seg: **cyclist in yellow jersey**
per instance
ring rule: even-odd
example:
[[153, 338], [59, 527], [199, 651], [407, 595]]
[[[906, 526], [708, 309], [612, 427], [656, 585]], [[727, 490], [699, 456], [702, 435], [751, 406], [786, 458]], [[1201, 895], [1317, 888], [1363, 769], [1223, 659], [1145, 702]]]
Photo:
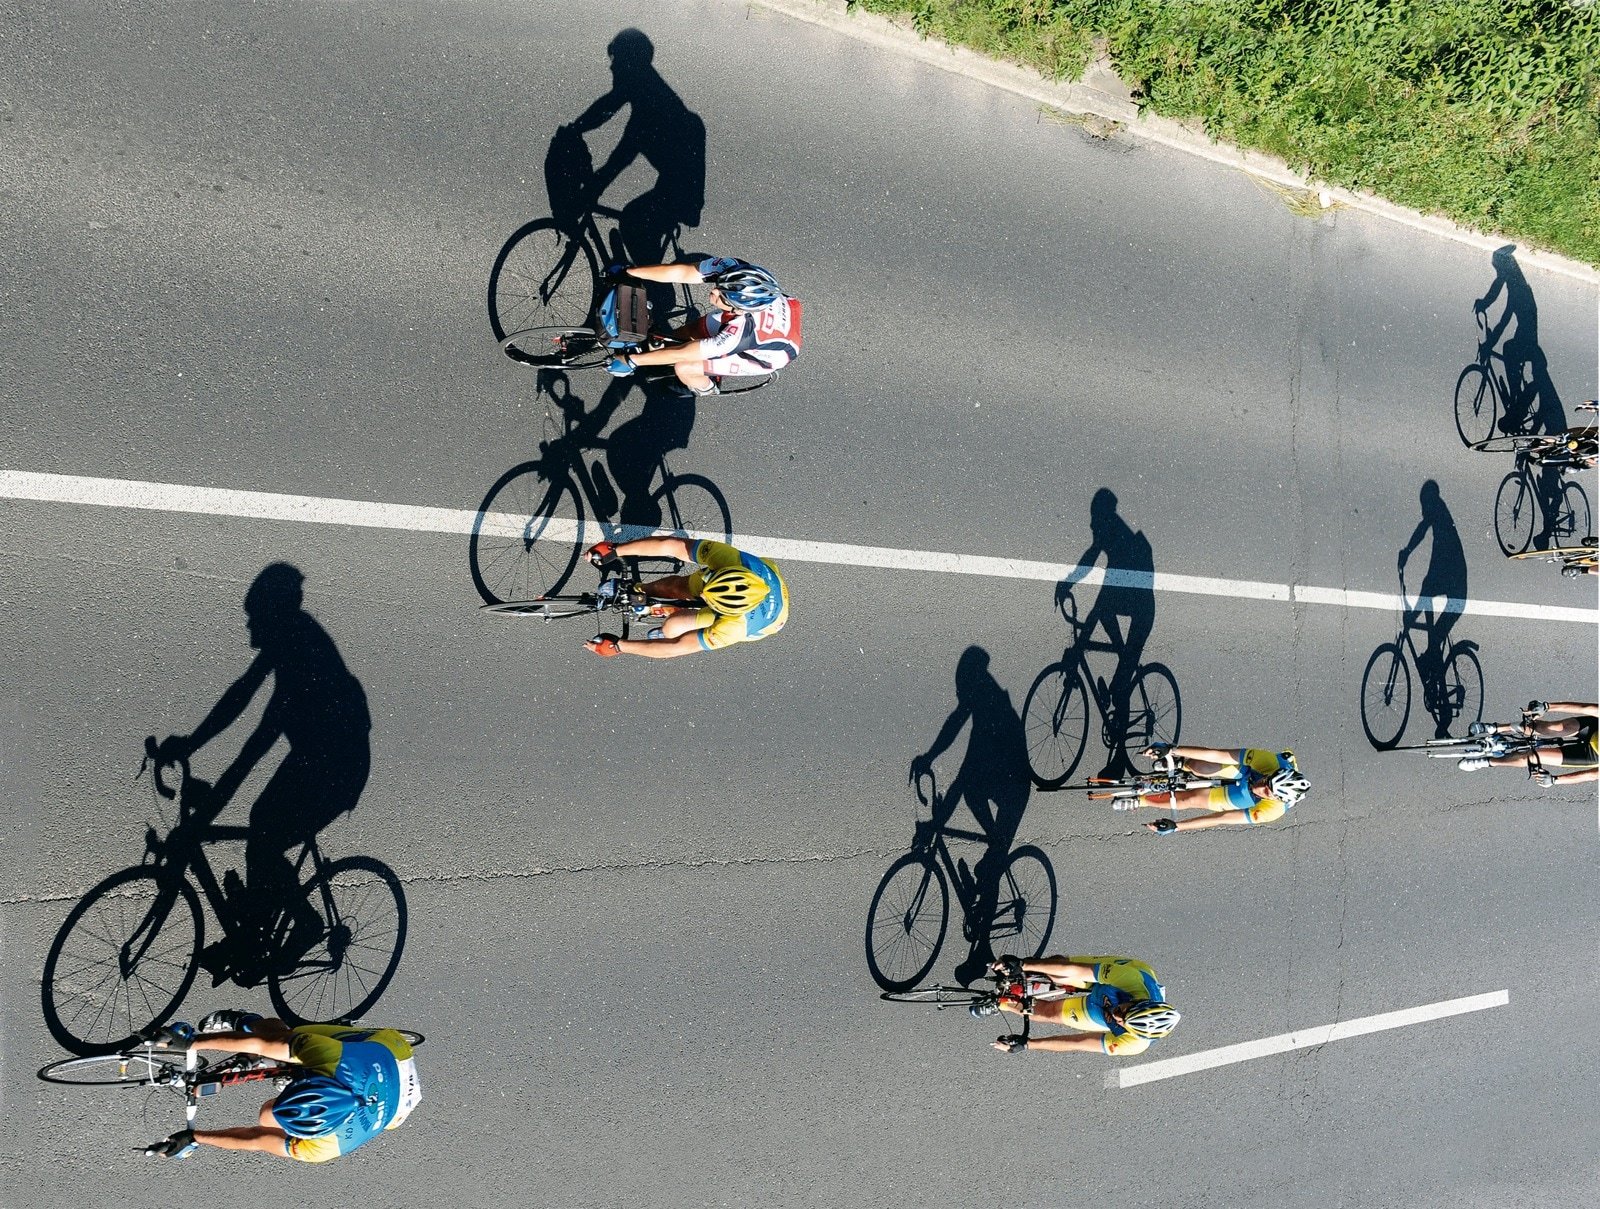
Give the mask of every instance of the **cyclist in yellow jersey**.
[[[1494, 767], [1512, 767], [1528, 769], [1535, 780], [1543, 787], [1600, 781], [1600, 704], [1580, 702], [1530, 702], [1525, 724], [1471, 724], [1468, 735], [1515, 734], [1536, 738], [1539, 742], [1535, 753], [1498, 756], [1468, 756], [1458, 760], [1458, 767], [1465, 772]], [[1572, 771], [1559, 774], [1549, 771], [1550, 767], [1572, 767]], [[1551, 713], [1569, 715], [1561, 718], [1547, 718]]]
[[261, 1107], [257, 1125], [205, 1130], [182, 1130], [146, 1148], [145, 1154], [182, 1158], [199, 1146], [264, 1153], [311, 1163], [331, 1160], [400, 1125], [420, 1100], [421, 1092], [412, 1050], [401, 1032], [333, 1024], [290, 1026], [280, 1019], [235, 1011], [217, 1011], [203, 1018], [195, 1029], [175, 1024], [153, 1030], [147, 1035], [174, 1049], [195, 1047], [235, 1054], [255, 1054], [302, 1068], [276, 1096]]
[[663, 578], [643, 586], [654, 596], [685, 601], [685, 606], [668, 610], [647, 639], [624, 639], [605, 633], [585, 642], [588, 649], [602, 656], [633, 654], [651, 658], [672, 658], [766, 638], [780, 631], [788, 620], [789, 605], [786, 585], [774, 564], [725, 543], [707, 540], [691, 541], [674, 537], [652, 537], [616, 544], [604, 541], [589, 549], [589, 559], [604, 570], [621, 568], [622, 557], [670, 558], [697, 566], [690, 574]]
[[[1128, 1056], [1144, 1052], [1155, 1039], [1169, 1035], [1181, 1017], [1165, 1000], [1165, 990], [1148, 964], [1128, 957], [1112, 956], [1043, 957], [1024, 960], [1009, 956], [998, 959], [990, 969], [1020, 981], [1024, 975], [1041, 975], [1057, 986], [1081, 992], [1058, 1000], [1034, 1000], [1030, 1018], [1077, 1030], [1078, 1034], [1023, 1038], [1015, 1034], [996, 1039], [992, 1048], [1003, 1051], [1089, 1052]], [[973, 1005], [970, 1013], [979, 1018], [1001, 1012], [1023, 1015], [1021, 1002], [1003, 995], [997, 1001]]]
[[1257, 824], [1274, 821], [1299, 802], [1309, 789], [1309, 782], [1299, 769], [1293, 752], [1251, 748], [1215, 749], [1196, 746], [1157, 744], [1144, 749], [1143, 755], [1157, 761], [1173, 760], [1178, 768], [1199, 779], [1217, 779], [1221, 785], [1165, 792], [1119, 795], [1112, 800], [1113, 809], [1121, 811], [1141, 808], [1202, 809], [1210, 813], [1179, 820], [1166, 818], [1143, 824], [1147, 830], [1160, 834], [1207, 829], [1220, 826]]

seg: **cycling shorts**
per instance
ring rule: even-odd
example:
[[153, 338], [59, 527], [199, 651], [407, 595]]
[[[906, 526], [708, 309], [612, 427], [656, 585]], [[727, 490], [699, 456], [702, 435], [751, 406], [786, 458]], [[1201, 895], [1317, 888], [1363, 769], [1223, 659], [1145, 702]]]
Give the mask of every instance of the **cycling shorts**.
[[1592, 718], [1584, 718], [1583, 727], [1575, 738], [1561, 743], [1562, 766], [1592, 766], [1600, 762], [1600, 722]]

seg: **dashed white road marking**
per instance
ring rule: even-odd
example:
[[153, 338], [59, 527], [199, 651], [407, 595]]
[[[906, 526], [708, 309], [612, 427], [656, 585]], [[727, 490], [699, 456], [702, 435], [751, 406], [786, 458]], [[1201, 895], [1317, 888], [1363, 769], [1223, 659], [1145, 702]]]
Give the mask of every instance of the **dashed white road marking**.
[[1312, 1027], [1285, 1034], [1120, 1069], [1106, 1074], [1106, 1085], [1111, 1088], [1126, 1088], [1294, 1050], [1467, 1013], [1509, 1005], [1509, 990], [1500, 990], [1331, 1024]]
[[[1065, 563], [756, 536], [739, 533], [738, 545], [763, 557], [863, 567], [1058, 582], [1070, 576], [1086, 586], [1115, 586], [1166, 592], [1395, 612], [1416, 604], [1396, 594], [1301, 585], [1085, 567]], [[0, 470], [0, 498], [297, 522], [465, 534], [471, 532], [479, 514], [465, 510], [140, 481]], [[1504, 601], [1434, 598], [1433, 612], [1600, 625], [1600, 610]], [[483, 519], [486, 530], [512, 536], [523, 528], [527, 518], [493, 513]], [[577, 524], [549, 523], [541, 530], [545, 538], [568, 541], [580, 536]], [[652, 532], [631, 527], [595, 525], [594, 535], [623, 540]], [[710, 533], [690, 533], [696, 537], [718, 537]]]

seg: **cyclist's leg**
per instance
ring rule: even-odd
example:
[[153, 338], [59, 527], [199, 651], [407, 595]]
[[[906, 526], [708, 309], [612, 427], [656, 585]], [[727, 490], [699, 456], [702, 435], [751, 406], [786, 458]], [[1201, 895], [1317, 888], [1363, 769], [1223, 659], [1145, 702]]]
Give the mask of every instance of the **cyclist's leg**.
[[1161, 809], [1183, 810], [1192, 809], [1222, 810], [1230, 807], [1213, 805], [1213, 795], [1226, 795], [1227, 789], [1196, 788], [1183, 790], [1139, 795], [1136, 799], [1137, 806]]
[[662, 621], [660, 627], [663, 638], [674, 639], [688, 633], [706, 628], [706, 623], [701, 616], [701, 610], [692, 608], [672, 609]]

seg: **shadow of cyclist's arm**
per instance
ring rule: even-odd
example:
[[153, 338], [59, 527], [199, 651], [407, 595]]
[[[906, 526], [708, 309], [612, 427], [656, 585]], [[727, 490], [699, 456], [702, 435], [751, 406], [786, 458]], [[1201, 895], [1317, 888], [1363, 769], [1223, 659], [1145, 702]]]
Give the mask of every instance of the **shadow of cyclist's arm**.
[[238, 719], [272, 669], [273, 661], [263, 652], [258, 655], [248, 668], [226, 691], [189, 737], [188, 744], [191, 751], [199, 749]]

